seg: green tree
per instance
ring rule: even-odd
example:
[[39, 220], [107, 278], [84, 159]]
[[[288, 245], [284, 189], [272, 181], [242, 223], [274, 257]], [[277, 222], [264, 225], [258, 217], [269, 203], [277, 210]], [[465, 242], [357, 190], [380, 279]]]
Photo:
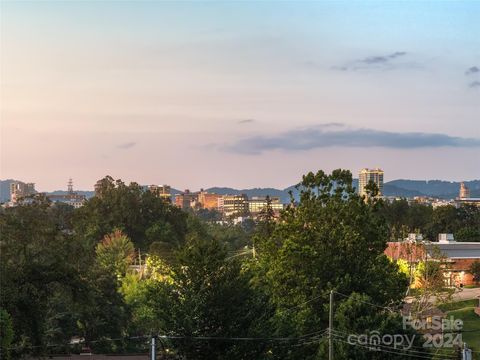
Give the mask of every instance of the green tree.
[[116, 229], [113, 233], [105, 235], [104, 239], [96, 246], [96, 255], [98, 263], [104, 268], [110, 270], [118, 276], [125, 276], [129, 266], [133, 261], [135, 254], [133, 243], [130, 240], [121, 230]]
[[[305, 175], [300, 185], [301, 191], [299, 204], [288, 206], [271, 234], [259, 241], [258, 252], [259, 266], [265, 270], [259, 272], [261, 278], [258, 282], [263, 283], [276, 307], [276, 321], [279, 333], [299, 336], [328, 327], [328, 318], [327, 305], [330, 289], [346, 294], [355, 292], [369, 296], [376, 305], [387, 305], [401, 301], [408, 285], [408, 280], [404, 274], [399, 273], [397, 265], [389, 261], [384, 254], [388, 237], [388, 228], [379, 213], [381, 205], [375, 197], [375, 188], [370, 189], [371, 193], [368, 202], [359, 197], [352, 186], [352, 177], [350, 172], [336, 169], [330, 176], [321, 171]], [[317, 347], [281, 353], [282, 358], [316, 358]]]
[[409, 233], [417, 233], [415, 232], [425, 233], [431, 222], [433, 210], [431, 206], [414, 203], [410, 205], [406, 199], [402, 199], [391, 202], [384, 202], [381, 214], [384, 218], [390, 230], [390, 241], [401, 241], [405, 239]]
[[122, 295], [118, 290], [120, 285], [118, 277], [109, 270], [95, 264], [89, 271], [84, 274], [85, 279], [81, 286], [79, 296], [81, 300], [77, 305], [78, 318], [77, 322], [80, 335], [85, 338], [87, 344], [95, 351], [100, 352], [114, 352], [122, 350], [120, 342], [112, 342], [107, 339], [120, 338], [125, 335], [128, 327], [128, 323], [130, 316], [128, 307], [125, 302]]
[[222, 213], [216, 210], [212, 209], [206, 209], [200, 208], [195, 211], [195, 215], [197, 216], [201, 219], [208, 222], [213, 222], [222, 220]]
[[[0, 231], [1, 235], [0, 248], [1, 259], [0, 264], [0, 304], [11, 316], [15, 332], [13, 342], [23, 352], [33, 351], [38, 354], [46, 350], [45, 345], [50, 341], [61, 342], [75, 334], [74, 307], [71, 301], [78, 288], [80, 280], [79, 271], [84, 253], [70, 234], [68, 227], [63, 220], [68, 215], [61, 210], [71, 211], [67, 208], [57, 208], [44, 199], [37, 198], [32, 203], [7, 209], [0, 213]], [[54, 308], [66, 310], [55, 313]], [[56, 313], [55, 319], [51, 315]]]
[[476, 260], [471, 265], [469, 269], [470, 273], [474, 276], [475, 281], [478, 282], [480, 281], [480, 261]]
[[[56, 206], [38, 197], [33, 203], [6, 209], [0, 213], [0, 255], [0, 306], [10, 314], [15, 332], [13, 342], [15, 357], [30, 354], [37, 356], [53, 351], [65, 351], [69, 349], [65, 346], [73, 336], [83, 335], [89, 341], [100, 340], [106, 337], [117, 337], [123, 335], [129, 315], [118, 289], [117, 276], [111, 271], [100, 266], [93, 251], [84, 245], [82, 236], [72, 230], [70, 221], [72, 213], [72, 207]], [[95, 342], [97, 347], [102, 343]]]
[[158, 292], [153, 296], [149, 297], [149, 289], [161, 287], [163, 289], [173, 284], [173, 272], [171, 268], [167, 263], [157, 256], [153, 255], [146, 258], [144, 267], [141, 272], [129, 272], [125, 277], [121, 279], [121, 286], [119, 290], [123, 296], [126, 304], [128, 305], [132, 316], [130, 320], [128, 333], [133, 334], [149, 334], [156, 333], [165, 327], [159, 326], [159, 322], [153, 309], [168, 296], [165, 292]]
[[251, 246], [251, 240], [252, 232], [251, 228], [246, 228], [240, 224], [235, 225], [231, 224], [207, 224], [206, 227], [207, 236], [212, 237], [216, 239], [226, 246], [229, 251], [235, 251], [243, 249], [247, 246]]
[[438, 234], [443, 233], [455, 233], [459, 229], [458, 212], [454, 206], [449, 205], [447, 206], [441, 206], [434, 209], [432, 213], [432, 217], [430, 223], [427, 225], [426, 230], [427, 238], [436, 242]]
[[418, 259], [415, 270], [416, 280], [418, 287], [411, 302], [410, 310], [413, 315], [420, 314], [427, 312], [434, 308], [435, 304], [432, 302], [432, 298], [436, 298], [435, 303], [439, 304], [451, 302], [455, 289], [451, 287], [446, 287], [446, 279], [444, 274], [448, 272], [450, 265], [445, 256], [434, 242], [429, 244], [421, 244], [415, 245], [422, 251], [417, 254], [423, 254], [422, 258]]
[[10, 360], [10, 348], [12, 344], [14, 335], [12, 320], [10, 316], [6, 310], [0, 308], [0, 357], [3, 359]]
[[[417, 333], [412, 327], [408, 327], [404, 328], [402, 316], [398, 313], [385, 308], [372, 305], [374, 301], [370, 296], [353, 293], [347, 299], [343, 298], [337, 295], [335, 303], [339, 302], [339, 306], [336, 306], [334, 320], [334, 348], [335, 358], [340, 359], [377, 360], [390, 359], [404, 359], [410, 356], [415, 357], [430, 358], [429, 350], [422, 348], [424, 342], [421, 335]], [[382, 338], [385, 335], [396, 335], [407, 336], [411, 339], [414, 339], [412, 352], [403, 352], [399, 349], [395, 349], [392, 345], [381, 344], [377, 347], [373, 346], [374, 350], [355, 342], [355, 337], [360, 335], [368, 335], [370, 339]], [[321, 353], [326, 354], [327, 352], [326, 341], [324, 341], [321, 347]], [[349, 336], [351, 340], [352, 338], [355, 345], [348, 344]], [[337, 300], [344, 300], [340, 302]]]
[[457, 210], [458, 215], [459, 219], [459, 225], [454, 234], [457, 241], [463, 241], [480, 242], [480, 209], [478, 206], [470, 205], [464, 205]]
[[163, 199], [159, 198], [136, 183], [131, 183], [127, 185], [120, 180], [114, 180], [110, 176], [101, 180], [100, 185], [97, 189], [97, 195], [86, 202], [84, 206], [76, 211], [73, 220], [75, 232], [82, 237], [92, 250], [102, 238], [116, 229], [120, 229], [131, 239], [135, 246], [146, 252], [154, 241], [168, 242], [176, 246], [183, 242], [187, 229], [186, 220], [187, 214]]
[[209, 238], [196, 239], [185, 245], [178, 253], [178, 260], [172, 275], [172, 282], [151, 282], [149, 297], [158, 322], [158, 327], [168, 334], [186, 338], [172, 341], [170, 345], [188, 358], [197, 359], [236, 359], [257, 358], [265, 350], [265, 343], [243, 344], [233, 341], [211, 341], [190, 339], [193, 337], [237, 337], [260, 336], [264, 333], [266, 322], [259, 319], [269, 310], [267, 299], [253, 290], [249, 283], [251, 276], [249, 272], [243, 269], [239, 260], [235, 258], [228, 260], [226, 248], [217, 240]]

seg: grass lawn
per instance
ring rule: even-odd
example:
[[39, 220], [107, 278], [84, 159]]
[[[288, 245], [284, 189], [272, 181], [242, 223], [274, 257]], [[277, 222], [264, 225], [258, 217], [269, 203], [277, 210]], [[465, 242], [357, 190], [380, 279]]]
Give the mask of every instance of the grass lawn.
[[466, 308], [470, 308], [471, 306], [472, 310], [478, 303], [478, 300], [474, 299], [470, 299], [472, 300], [467, 300], [455, 302], [448, 303], [439, 305], [438, 308], [443, 311], [446, 312], [463, 309]]
[[479, 352], [479, 353], [474, 354], [474, 359], [478, 359], [480, 360], [480, 317], [474, 313], [474, 307], [478, 304], [478, 300], [467, 300], [458, 302], [440, 305], [439, 308], [447, 313], [447, 316], [454, 316], [455, 319], [461, 319], [464, 325], [463, 327], [462, 338], [464, 342], [466, 342], [471, 349]]

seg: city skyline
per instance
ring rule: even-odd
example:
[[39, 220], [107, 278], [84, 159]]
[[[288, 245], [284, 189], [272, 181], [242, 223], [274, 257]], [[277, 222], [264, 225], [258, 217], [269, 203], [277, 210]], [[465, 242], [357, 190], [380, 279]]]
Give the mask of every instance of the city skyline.
[[[120, 180], [127, 184], [133, 182], [149, 189], [161, 189], [165, 187], [171, 190], [178, 191], [181, 193], [186, 191], [194, 193], [196, 192], [207, 191], [210, 189], [220, 188], [236, 190], [252, 190], [271, 189], [283, 191], [295, 186], [301, 179], [295, 183], [278, 186], [263, 186], [237, 187], [231, 186], [227, 184], [205, 184], [198, 187], [188, 186], [182, 187], [160, 181], [153, 183], [145, 183], [134, 180], [128, 180], [113, 177], [114, 180]], [[43, 193], [47, 193], [59, 191], [69, 193], [71, 188], [75, 191], [87, 191], [94, 192], [95, 188], [99, 181], [111, 175], [106, 174], [104, 177], [97, 179], [93, 185], [82, 188], [77, 186], [74, 179], [68, 178], [66, 182], [57, 188], [52, 189], [38, 188], [35, 179], [31, 180], [8, 178], [10, 179], [0, 179], [0, 181], [14, 183], [33, 184], [38, 192]], [[440, 182], [444, 183], [457, 184], [461, 187], [470, 182], [479, 182], [480, 179], [462, 180], [456, 181], [445, 179], [409, 179], [405, 178], [391, 179], [387, 177], [384, 183], [395, 183], [396, 181], [421, 182]], [[368, 169], [360, 169], [360, 173], [356, 173], [351, 171], [354, 184], [357, 183], [359, 187], [362, 175], [361, 172]], [[383, 172], [381, 169], [371, 169]], [[467, 187], [467, 192], [471, 191]]]
[[221, 185], [239, 188], [260, 187], [285, 187], [298, 182], [304, 172], [348, 168], [356, 178], [361, 167], [380, 167], [385, 171], [386, 181], [403, 178], [458, 181], [480, 179], [480, 171], [475, 163], [480, 153], [480, 25], [474, 15], [480, 11], [480, 3], [468, 2], [367, 3], [327, 2], [305, 3], [174, 3], [2, 2], [1, 71], [2, 126], [1, 177], [35, 182], [38, 188], [48, 191], [63, 189], [69, 176], [73, 178], [77, 189], [91, 189], [96, 181], [106, 175], [144, 184], [169, 184], [182, 188], [197, 188]]

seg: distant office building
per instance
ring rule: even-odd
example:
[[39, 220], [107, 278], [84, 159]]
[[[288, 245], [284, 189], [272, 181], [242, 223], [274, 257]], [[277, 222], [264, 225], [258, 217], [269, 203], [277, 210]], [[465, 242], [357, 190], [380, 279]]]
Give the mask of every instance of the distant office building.
[[197, 194], [195, 193], [191, 193], [190, 190], [186, 189], [183, 193], [179, 194], [176, 195], [175, 200], [175, 205], [182, 209], [188, 209], [192, 207], [192, 205], [194, 205], [197, 200]]
[[[249, 211], [253, 216], [257, 215], [266, 209], [268, 204], [267, 197], [253, 197], [248, 200]], [[280, 197], [270, 197], [270, 206], [274, 213], [278, 214], [282, 209], [283, 211], [284, 205], [280, 201]]]
[[149, 186], [148, 187], [149, 191], [156, 195], [155, 196], [166, 200], [171, 201], [171, 187], [168, 185], [151, 185]]
[[360, 171], [359, 176], [359, 187], [358, 191], [360, 196], [366, 196], [367, 194], [365, 187], [371, 182], [375, 183], [379, 190], [379, 196], [383, 195], [384, 174], [383, 170], [379, 169], [380, 168], [372, 169], [365, 168]]
[[410, 202], [424, 205], [431, 205], [436, 199], [426, 196], [414, 196], [412, 201]]
[[23, 198], [32, 195], [34, 195], [36, 192], [34, 183], [26, 183], [19, 181], [15, 181], [10, 184], [10, 200], [12, 205], [17, 203]]
[[219, 210], [227, 217], [235, 215], [241, 216], [248, 213], [249, 209], [248, 197], [244, 193], [239, 195], [225, 195], [219, 198]]
[[208, 193], [202, 189], [201, 190], [198, 194], [198, 196], [197, 203], [200, 208], [212, 210], [217, 210], [219, 207], [219, 199], [223, 196], [221, 195], [216, 194], [212, 193]]
[[54, 203], [63, 203], [75, 207], [73, 208], [78, 208], [84, 205], [84, 203], [86, 200], [86, 196], [74, 192], [73, 187], [73, 183], [72, 179], [69, 179], [67, 187], [67, 194], [55, 194], [47, 195], [47, 198]]
[[454, 200], [439, 199], [435, 199], [431, 204], [433, 209], [446, 206], [456, 206], [456, 204]]
[[454, 201], [454, 204], [451, 205], [455, 205], [458, 207], [466, 205], [468, 205], [480, 207], [480, 198], [474, 198], [471, 197], [467, 198], [460, 198]]
[[461, 182], [460, 186], [459, 197], [461, 199], [471, 198], [470, 197], [470, 189], [463, 183], [465, 182]]
[[471, 197], [470, 189], [462, 182], [460, 185], [459, 197], [456, 199], [454, 204], [458, 207], [465, 205], [472, 205], [480, 207], [480, 198], [477, 198]]

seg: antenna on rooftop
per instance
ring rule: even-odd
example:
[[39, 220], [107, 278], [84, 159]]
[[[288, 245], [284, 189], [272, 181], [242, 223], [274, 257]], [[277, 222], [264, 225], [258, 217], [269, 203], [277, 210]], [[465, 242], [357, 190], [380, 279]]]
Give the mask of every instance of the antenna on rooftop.
[[72, 194], [73, 192], [73, 182], [72, 178], [69, 178], [68, 185], [67, 184], [68, 192], [68, 193]]

